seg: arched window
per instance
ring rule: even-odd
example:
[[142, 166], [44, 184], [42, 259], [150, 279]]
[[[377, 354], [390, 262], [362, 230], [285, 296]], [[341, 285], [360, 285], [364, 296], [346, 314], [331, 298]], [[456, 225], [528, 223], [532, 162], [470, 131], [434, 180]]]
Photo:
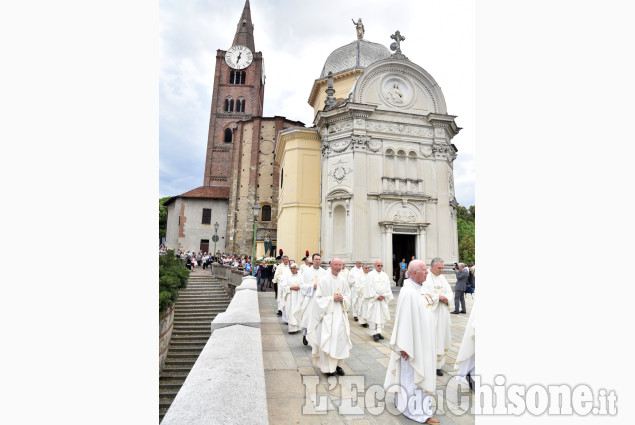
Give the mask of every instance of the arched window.
[[406, 154], [403, 150], [399, 150], [397, 153], [396, 159], [395, 170], [395, 177], [401, 179], [405, 179], [406, 177], [407, 166], [406, 161]]
[[245, 112], [245, 99], [241, 98], [237, 100], [236, 105], [236, 112]]
[[392, 149], [388, 149], [385, 153], [385, 160], [384, 164], [385, 166], [384, 170], [384, 174], [386, 177], [393, 178], [395, 177], [394, 165], [394, 152]]
[[232, 133], [231, 129], [227, 128], [224, 132], [224, 142], [227, 143], [231, 143], [232, 141]]
[[346, 211], [343, 205], [339, 205], [334, 208], [333, 213], [333, 236], [334, 234], [333, 243], [333, 249], [335, 253], [346, 253]]
[[264, 205], [262, 208], [261, 217], [261, 221], [271, 221], [271, 206], [269, 205]]
[[234, 110], [234, 100], [230, 97], [229, 97], [225, 99], [224, 110], [226, 112], [233, 112]]
[[229, 75], [229, 83], [232, 84], [245, 84], [246, 76], [246, 72], [244, 71], [231, 71]]
[[407, 164], [407, 177], [411, 179], [417, 179], [418, 177], [418, 163], [417, 165], [418, 160], [417, 155], [414, 151], [410, 151], [408, 155]]

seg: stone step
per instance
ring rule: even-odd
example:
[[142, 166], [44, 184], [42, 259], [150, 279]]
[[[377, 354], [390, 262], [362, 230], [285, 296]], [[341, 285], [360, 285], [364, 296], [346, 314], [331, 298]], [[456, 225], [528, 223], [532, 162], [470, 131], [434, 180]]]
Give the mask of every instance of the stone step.
[[193, 350], [195, 351], [189, 350], [191, 351], [183, 352], [174, 352], [170, 351], [169, 350], [168, 359], [173, 360], [181, 359], [196, 358], [200, 355], [200, 350]]
[[209, 338], [211, 335], [211, 325], [207, 331], [193, 330], [195, 331], [186, 330], [182, 330], [178, 332], [182, 335], [177, 336], [180, 337], [190, 337], [205, 338]]
[[194, 330], [203, 331], [207, 331], [211, 329], [211, 322], [209, 323], [187, 323], [175, 324], [174, 326], [174, 330], [185, 331], [196, 331]]
[[202, 344], [194, 345], [191, 344], [187, 345], [170, 347], [169, 349], [169, 353], [186, 352], [191, 353], [189, 352], [194, 352], [198, 350], [199, 354], [201, 352], [205, 345], [206, 344]]
[[218, 314], [216, 313], [222, 310], [218, 307], [212, 306], [208, 306], [208, 307], [188, 309], [184, 311], [175, 312], [175, 316], [192, 316], [210, 314]]
[[177, 390], [173, 389], [163, 389], [163, 391], [160, 390], [159, 399], [159, 404], [160, 402], [160, 406], [162, 402], [171, 404], [178, 393], [178, 388]]
[[207, 343], [208, 339], [195, 339], [191, 338], [177, 339], [175, 341], [174, 337], [173, 337], [170, 344], [174, 343], [174, 347], [179, 347], [187, 345], [194, 345], [194, 344], [203, 346]]
[[214, 305], [212, 306], [203, 306], [195, 308], [183, 309], [179, 310], [178, 313], [175, 310], [175, 315], [184, 316], [196, 315], [207, 314], [217, 314], [218, 312], [222, 312], [226, 311], [226, 306], [218, 306]]
[[161, 378], [160, 381], [160, 390], [163, 389], [172, 389], [178, 391], [181, 387], [183, 384], [185, 380], [185, 378], [180, 379], [176, 378], [172, 379], [165, 379]]
[[177, 306], [181, 305], [181, 306], [185, 305], [210, 304], [229, 304], [231, 300], [218, 297], [192, 297], [190, 298], [180, 298], [176, 303]]
[[196, 362], [197, 358], [198, 357], [182, 358], [178, 358], [172, 359], [169, 355], [166, 359], [165, 365], [168, 366], [182, 366], [189, 365], [190, 369], [192, 365]]
[[178, 364], [179, 365], [166, 365], [161, 373], [183, 373], [187, 375], [191, 369], [191, 367]]
[[207, 323], [207, 324], [211, 323], [218, 314], [219, 313], [205, 313], [207, 314], [193, 315], [181, 316], [175, 317], [175, 321], [180, 323], [185, 322], [190, 322]]
[[205, 322], [210, 321], [214, 319], [218, 313], [216, 312], [208, 312], [206, 313], [195, 314], [189, 315], [181, 315], [174, 318], [175, 322]]

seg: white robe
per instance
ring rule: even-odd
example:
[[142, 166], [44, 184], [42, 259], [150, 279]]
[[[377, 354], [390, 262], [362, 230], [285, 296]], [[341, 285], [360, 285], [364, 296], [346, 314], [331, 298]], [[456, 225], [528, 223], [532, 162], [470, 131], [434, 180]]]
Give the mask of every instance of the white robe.
[[300, 290], [291, 290], [290, 288], [294, 286], [302, 287], [303, 279], [299, 272], [294, 275], [294, 273], [284, 274], [281, 279], [284, 292], [284, 299], [286, 315], [286, 319], [288, 324], [288, 332], [295, 332], [301, 329], [300, 324], [302, 317], [302, 303], [304, 296]]
[[366, 315], [368, 308], [369, 298], [365, 297], [368, 292], [366, 288], [366, 283], [370, 272], [366, 274], [362, 274], [359, 285], [360, 285], [357, 302], [357, 315], [359, 324], [366, 324], [368, 323]]
[[367, 301], [364, 297], [364, 291], [367, 274], [363, 273], [356, 276], [356, 282], [354, 288], [351, 290], [355, 289], [357, 293], [356, 299], [352, 307], [354, 316], [362, 320], [361, 313], [362, 315], [362, 306], [366, 303], [365, 305], [367, 306]]
[[[390, 316], [388, 304], [394, 298], [388, 276], [385, 272], [378, 272], [375, 269], [366, 276], [364, 296], [368, 301], [367, 309], [363, 315], [368, 322], [371, 329], [376, 329], [377, 333], [381, 333], [383, 324], [390, 320]], [[384, 299], [380, 301], [376, 298], [383, 295]]]
[[278, 284], [278, 291], [277, 298], [278, 310], [284, 311], [284, 295], [281, 286], [281, 277], [285, 274], [291, 274], [289, 266], [285, 266], [284, 263], [281, 263], [277, 266], [272, 282]]
[[468, 373], [473, 376], [475, 372], [475, 307], [476, 303], [472, 307], [471, 311], [459, 351], [456, 358], [455, 369], [458, 371], [456, 377], [457, 380], [462, 382], [467, 383], [466, 377]]
[[[335, 276], [329, 272], [319, 282], [314, 294], [314, 303], [311, 316], [308, 322], [307, 339], [311, 342], [314, 361], [323, 373], [331, 373], [335, 371], [339, 361], [349, 357], [352, 344], [350, 337], [350, 327], [347, 313], [350, 306], [350, 289], [347, 282], [340, 276]], [[343, 295], [343, 302], [334, 302], [334, 296], [337, 292]]]
[[301, 286], [301, 291], [303, 295], [301, 327], [307, 330], [309, 319], [312, 313], [312, 309], [314, 302], [314, 290], [313, 286], [318, 283], [321, 278], [327, 274], [326, 270], [321, 268], [315, 269], [315, 267], [311, 267], [303, 272], [303, 283]]
[[361, 268], [353, 267], [350, 271], [348, 276], [348, 280], [351, 291], [351, 301], [352, 309], [354, 317], [358, 317], [355, 307], [357, 303], [357, 299], [359, 295], [359, 281], [358, 276], [363, 275], [363, 269]]
[[308, 269], [311, 266], [307, 266], [307, 265], [303, 263], [299, 266], [299, 271], [297, 272], [301, 275], [303, 275], [304, 271]]
[[[446, 355], [452, 344], [451, 335], [450, 305], [454, 309], [454, 293], [444, 275], [435, 276], [432, 272], [429, 272], [426, 279], [423, 283], [423, 287], [431, 296], [433, 300], [433, 305], [431, 308], [433, 312], [436, 332], [437, 364], [437, 369], [441, 369], [445, 363]], [[439, 302], [439, 295], [445, 296], [448, 300], [448, 305]]]
[[428, 308], [427, 298], [421, 294], [422, 286], [408, 278], [404, 283], [398, 298], [390, 346], [393, 351], [390, 358], [384, 384], [384, 388], [389, 392], [395, 392], [395, 388], [391, 390], [391, 385], [400, 385], [402, 380], [401, 370], [402, 366], [400, 351], [405, 351], [409, 356], [407, 363], [413, 370], [411, 382], [402, 382], [405, 387], [413, 383], [427, 393], [434, 394], [436, 387], [436, 342], [434, 324], [434, 319], [431, 308]]

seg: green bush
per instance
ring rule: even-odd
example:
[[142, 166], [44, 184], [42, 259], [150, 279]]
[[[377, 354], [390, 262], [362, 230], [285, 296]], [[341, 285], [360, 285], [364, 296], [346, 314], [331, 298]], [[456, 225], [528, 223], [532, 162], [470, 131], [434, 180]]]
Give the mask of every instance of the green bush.
[[162, 314], [175, 303], [178, 297], [178, 290], [186, 287], [190, 272], [185, 266], [184, 261], [176, 258], [173, 250], [168, 250], [166, 255], [159, 256], [159, 313]]

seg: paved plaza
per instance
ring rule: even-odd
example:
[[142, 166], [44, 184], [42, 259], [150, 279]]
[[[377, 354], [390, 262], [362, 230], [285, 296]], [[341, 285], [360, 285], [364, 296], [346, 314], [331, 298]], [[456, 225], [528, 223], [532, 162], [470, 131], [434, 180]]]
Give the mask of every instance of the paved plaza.
[[[364, 390], [376, 384], [383, 386], [391, 350], [389, 344], [392, 332], [393, 320], [389, 321], [382, 334], [386, 338], [375, 343], [372, 337], [373, 332], [354, 321], [350, 312], [351, 338], [353, 345], [350, 356], [342, 366], [347, 376], [364, 376], [364, 386], [358, 398], [336, 381], [336, 377], [327, 377], [313, 366], [310, 346], [303, 346], [301, 332], [291, 335], [287, 333], [287, 326], [277, 314], [274, 294], [270, 289], [266, 292], [258, 292], [268, 411], [270, 424], [337, 424], [360, 425], [389, 424], [416, 424], [402, 415], [396, 416], [386, 410], [378, 415], [374, 415], [367, 409], [360, 415], [340, 415], [338, 408], [343, 403], [364, 403]], [[466, 295], [468, 314], [451, 315], [453, 343], [443, 368], [444, 375], [437, 378], [437, 393], [445, 389], [448, 382], [455, 375], [454, 364], [474, 300], [471, 295]], [[441, 397], [436, 402], [443, 407], [444, 413], [433, 414], [443, 424], [474, 425], [474, 418], [469, 412], [459, 416], [452, 414], [446, 407], [449, 402]], [[390, 304], [390, 312], [393, 319], [400, 288], [392, 287], [395, 298]], [[307, 387], [309, 392], [310, 402], [306, 402]], [[306, 387], [303, 383], [303, 377], [310, 382]], [[387, 404], [394, 400], [389, 395]], [[316, 414], [318, 410], [326, 413]]]

